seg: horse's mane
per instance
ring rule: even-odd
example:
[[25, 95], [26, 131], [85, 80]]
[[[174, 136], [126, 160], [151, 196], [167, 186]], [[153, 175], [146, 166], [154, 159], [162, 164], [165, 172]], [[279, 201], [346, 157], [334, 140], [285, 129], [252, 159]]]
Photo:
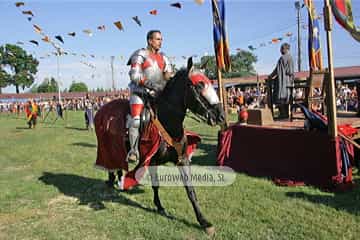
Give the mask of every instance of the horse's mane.
[[185, 68], [181, 68], [181, 69], [177, 71], [175, 75], [170, 79], [166, 85], [166, 86], [163, 91], [163, 94], [161, 95], [166, 95], [169, 91], [173, 91], [174, 90], [174, 86], [177, 81], [181, 79], [183, 79], [187, 77], [187, 69]]

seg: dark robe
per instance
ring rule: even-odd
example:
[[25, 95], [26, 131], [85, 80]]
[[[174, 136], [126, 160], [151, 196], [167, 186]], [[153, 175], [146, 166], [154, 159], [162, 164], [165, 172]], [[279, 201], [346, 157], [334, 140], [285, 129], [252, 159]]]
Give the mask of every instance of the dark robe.
[[274, 79], [273, 84], [273, 104], [288, 104], [290, 98], [291, 90], [289, 87], [293, 86], [294, 72], [294, 64], [291, 56], [288, 52], [280, 57], [276, 66], [272, 73], [271, 73], [269, 78]]

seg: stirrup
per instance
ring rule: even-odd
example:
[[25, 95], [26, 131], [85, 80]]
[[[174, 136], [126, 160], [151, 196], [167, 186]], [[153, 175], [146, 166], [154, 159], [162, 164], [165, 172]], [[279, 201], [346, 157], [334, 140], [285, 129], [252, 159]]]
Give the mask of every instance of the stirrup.
[[139, 160], [138, 154], [134, 151], [132, 150], [131, 149], [127, 155], [127, 158], [128, 162], [138, 162]]

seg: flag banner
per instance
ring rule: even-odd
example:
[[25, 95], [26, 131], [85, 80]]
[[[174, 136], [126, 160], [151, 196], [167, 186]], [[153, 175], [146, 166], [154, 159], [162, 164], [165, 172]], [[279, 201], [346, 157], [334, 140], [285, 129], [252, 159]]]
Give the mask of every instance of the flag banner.
[[224, 0], [212, 0], [213, 22], [213, 27], [214, 43], [215, 53], [217, 64], [218, 69], [228, 71], [231, 69], [231, 61], [229, 53], [229, 44], [227, 39], [225, 23], [225, 7]]
[[351, 0], [330, 0], [330, 4], [334, 15], [337, 22], [350, 33], [352, 37], [356, 40], [360, 42], [360, 29], [354, 24], [354, 20], [352, 12], [352, 7]]
[[304, 3], [308, 10], [308, 44], [309, 68], [312, 70], [318, 71], [323, 69], [322, 52], [321, 53], [320, 37], [319, 32], [320, 34], [320, 27], [319, 18], [316, 13], [316, 10], [314, 5], [313, 0], [304, 0]]

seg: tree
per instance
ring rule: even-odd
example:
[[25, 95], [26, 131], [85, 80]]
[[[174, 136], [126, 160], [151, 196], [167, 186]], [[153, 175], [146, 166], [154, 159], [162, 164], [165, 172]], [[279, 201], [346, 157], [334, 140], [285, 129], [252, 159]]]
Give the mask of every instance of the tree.
[[[222, 76], [225, 78], [240, 77], [255, 75], [256, 73], [254, 65], [257, 61], [257, 57], [250, 52], [242, 50], [231, 56], [231, 71], [227, 73], [228, 72], [223, 72]], [[206, 65], [205, 70], [205, 75], [211, 79], [217, 79], [217, 72], [216, 61], [215, 56], [202, 56], [200, 64], [195, 64], [195, 66], [199, 68], [203, 65]]]
[[0, 47], [0, 66], [9, 68], [11, 73], [9, 74], [10, 78], [9, 79], [8, 84], [16, 86], [16, 93], [19, 93], [19, 87], [21, 87], [24, 91], [25, 87], [29, 87], [33, 84], [34, 80], [34, 76], [37, 72], [37, 67], [39, 63], [32, 55], [28, 55], [25, 50], [18, 46], [9, 44]]
[[70, 92], [87, 92], [88, 90], [88, 88], [86, 84], [82, 82], [74, 82], [74, 80], [70, 86], [69, 91]]
[[40, 92], [44, 93], [47, 92], [58, 92], [59, 89], [58, 84], [54, 78], [52, 76], [51, 79], [45, 78], [43, 82], [38, 86], [37, 91], [37, 92], [41, 93]]
[[4, 70], [3, 71], [0, 67], [0, 94], [1, 92], [1, 88], [2, 88], [6, 87], [9, 83], [10, 79], [10, 75]]

